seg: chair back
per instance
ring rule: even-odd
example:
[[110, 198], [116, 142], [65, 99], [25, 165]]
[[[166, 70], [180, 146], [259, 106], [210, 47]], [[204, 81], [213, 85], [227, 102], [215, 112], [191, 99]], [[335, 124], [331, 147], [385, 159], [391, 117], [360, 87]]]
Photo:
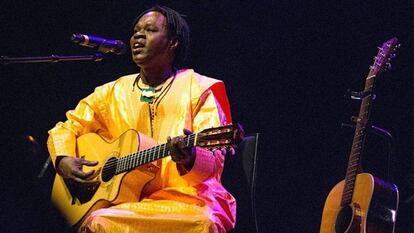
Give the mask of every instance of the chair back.
[[237, 210], [236, 225], [235, 229], [231, 232], [235, 233], [240, 232], [240, 233], [247, 232], [258, 232], [258, 226], [256, 217], [255, 194], [257, 170], [257, 151], [258, 147], [259, 133], [255, 133], [253, 134], [249, 134], [244, 137], [237, 147], [235, 156], [226, 156], [225, 165], [222, 181], [224, 186], [235, 196], [237, 203]]

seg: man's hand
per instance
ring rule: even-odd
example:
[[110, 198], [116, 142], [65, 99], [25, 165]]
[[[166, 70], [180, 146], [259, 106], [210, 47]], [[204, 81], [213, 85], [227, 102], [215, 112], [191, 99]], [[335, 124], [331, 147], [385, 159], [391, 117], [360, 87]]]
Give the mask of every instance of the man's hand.
[[86, 160], [83, 158], [74, 157], [68, 156], [59, 156], [58, 159], [57, 164], [57, 168], [58, 172], [63, 178], [75, 181], [79, 183], [82, 183], [91, 182], [87, 180], [93, 175], [94, 171], [94, 170], [88, 171], [90, 172], [85, 172], [81, 169], [83, 165], [90, 166], [96, 166], [98, 163], [98, 161], [92, 161]]
[[[170, 151], [170, 154], [173, 161], [184, 166], [187, 171], [191, 170], [193, 166], [195, 159], [195, 148], [191, 148], [186, 146], [184, 141], [184, 137], [182, 136], [172, 138], [170, 137], [167, 138], [167, 145]], [[184, 135], [188, 135], [193, 133], [189, 130], [184, 129]]]
[[228, 153], [233, 156], [234, 154], [235, 156], [235, 150], [232, 146], [228, 146], [228, 147], [218, 149], [214, 149], [213, 152], [214, 155], [218, 154], [216, 153], [220, 153], [224, 156], [226, 156]]

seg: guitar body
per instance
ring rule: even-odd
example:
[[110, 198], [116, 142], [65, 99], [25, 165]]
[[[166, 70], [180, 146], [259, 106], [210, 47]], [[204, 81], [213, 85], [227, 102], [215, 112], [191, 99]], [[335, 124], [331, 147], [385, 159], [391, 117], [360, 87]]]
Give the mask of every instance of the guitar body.
[[[170, 155], [169, 146], [165, 143], [158, 146], [153, 139], [131, 129], [124, 132], [119, 138], [112, 141], [108, 141], [96, 134], [92, 133], [83, 135], [77, 139], [77, 156], [83, 157], [87, 160], [98, 161], [98, 165], [94, 167], [85, 166], [81, 169], [86, 172], [93, 170], [95, 171], [92, 176], [87, 179], [91, 182], [81, 184], [70, 180], [64, 179], [59, 175], [56, 175], [53, 186], [51, 198], [55, 205], [60, 210], [70, 226], [77, 228], [92, 211], [126, 202], [138, 202], [145, 185], [155, 177], [159, 169], [157, 161]], [[183, 136], [183, 141], [186, 147], [192, 147], [197, 146], [212, 150], [225, 148], [229, 146], [234, 146], [242, 139], [244, 132], [240, 124], [230, 124], [228, 125], [205, 129], [197, 133]]]
[[367, 173], [359, 173], [356, 178], [351, 204], [345, 207], [341, 207], [341, 199], [345, 184], [344, 180], [337, 184], [331, 191], [327, 197], [323, 211], [320, 233], [390, 233], [394, 232], [398, 204], [399, 198], [397, 186], [385, 182]]
[[95, 160], [99, 162], [97, 166], [93, 167], [83, 166], [83, 171], [95, 170], [93, 178], [98, 184], [94, 185], [74, 186], [64, 180], [60, 175], [56, 175], [53, 186], [51, 198], [55, 205], [62, 213], [66, 219], [69, 225], [73, 226], [81, 224], [85, 217], [95, 210], [101, 208], [107, 207], [129, 201], [139, 201], [141, 191], [146, 183], [153, 179], [159, 168], [152, 163], [148, 163], [130, 171], [113, 176], [109, 176], [102, 173], [104, 164], [111, 164], [111, 158], [121, 158], [129, 154], [155, 146], [157, 144], [152, 139], [134, 130], [128, 130], [121, 135], [118, 139], [109, 142], [95, 133], [86, 134], [78, 138], [77, 143], [77, 154], [88, 160]]

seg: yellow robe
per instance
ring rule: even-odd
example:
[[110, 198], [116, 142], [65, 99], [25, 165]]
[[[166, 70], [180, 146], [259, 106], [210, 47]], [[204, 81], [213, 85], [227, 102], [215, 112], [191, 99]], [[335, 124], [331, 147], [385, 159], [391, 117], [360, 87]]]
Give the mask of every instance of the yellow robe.
[[[151, 104], [140, 101], [142, 90], [148, 87], [140, 80], [133, 85], [137, 74], [128, 75], [96, 88], [94, 92], [79, 103], [75, 109], [67, 112], [67, 121], [58, 123], [49, 133], [48, 147], [53, 163], [58, 155], [76, 156], [76, 138], [86, 133], [93, 132], [109, 139], [115, 139], [128, 129], [134, 129], [151, 137], [158, 143], [165, 143], [168, 136], [174, 136], [183, 135], [183, 128], [198, 132], [206, 128], [232, 123], [230, 109], [223, 82], [203, 76], [191, 70], [178, 70], [175, 76], [171, 77], [163, 84], [156, 88], [155, 101]], [[207, 157], [201, 155], [197, 152], [197, 158], [192, 170], [180, 175], [175, 163], [168, 157], [161, 159], [158, 163], [161, 167], [155, 179], [147, 184], [141, 195], [141, 201], [137, 203], [126, 203], [93, 212], [85, 222], [80, 230], [87, 232], [181, 232], [224, 232], [235, 227], [236, 203], [233, 197], [225, 190], [220, 181], [224, 163], [224, 156], [220, 153]], [[200, 154], [207, 152], [200, 150]]]

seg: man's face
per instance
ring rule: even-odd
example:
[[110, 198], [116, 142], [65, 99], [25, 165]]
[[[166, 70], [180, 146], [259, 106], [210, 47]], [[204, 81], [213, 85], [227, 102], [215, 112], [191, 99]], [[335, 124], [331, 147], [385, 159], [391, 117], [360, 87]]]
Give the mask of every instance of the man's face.
[[166, 26], [166, 21], [164, 16], [160, 13], [155, 11], [151, 11], [142, 16], [136, 24], [134, 28], [134, 33], [130, 40], [130, 44], [132, 53], [132, 57], [134, 61], [137, 65], [141, 67], [146, 66], [153, 64], [163, 64], [167, 62], [171, 62], [171, 58], [173, 57], [173, 51], [171, 48], [171, 44], [168, 38], [168, 32]]

